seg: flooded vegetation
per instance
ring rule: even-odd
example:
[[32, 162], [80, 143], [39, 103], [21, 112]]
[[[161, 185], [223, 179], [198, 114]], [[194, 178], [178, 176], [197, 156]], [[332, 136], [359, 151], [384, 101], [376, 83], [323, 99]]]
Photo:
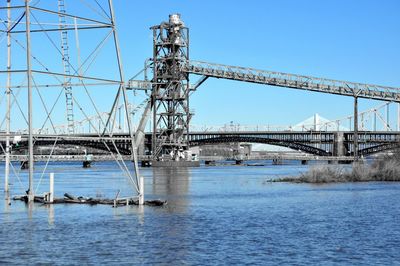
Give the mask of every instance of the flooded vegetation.
[[311, 183], [326, 183], [349, 182], [359, 182], [382, 181], [400, 181], [400, 152], [397, 151], [395, 154], [388, 155], [383, 158], [377, 159], [370, 164], [358, 162], [353, 164], [351, 168], [338, 165], [317, 165], [312, 167], [306, 172], [302, 173], [298, 176], [294, 177], [282, 177], [270, 181], [277, 182]]

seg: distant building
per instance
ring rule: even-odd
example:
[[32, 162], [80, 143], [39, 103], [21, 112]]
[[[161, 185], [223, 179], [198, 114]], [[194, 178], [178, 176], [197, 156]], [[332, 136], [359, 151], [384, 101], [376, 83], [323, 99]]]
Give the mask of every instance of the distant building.
[[233, 142], [233, 143], [211, 144], [203, 145], [199, 147], [199, 152], [200, 156], [222, 156], [228, 158], [234, 158], [234, 157], [239, 155], [244, 156], [250, 156], [252, 152], [252, 144], [248, 143], [241, 143]]

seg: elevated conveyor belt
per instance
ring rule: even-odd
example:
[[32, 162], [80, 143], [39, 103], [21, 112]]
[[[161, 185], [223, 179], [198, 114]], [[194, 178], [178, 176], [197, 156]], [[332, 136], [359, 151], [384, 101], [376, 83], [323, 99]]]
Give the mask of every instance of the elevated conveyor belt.
[[312, 77], [278, 72], [268, 71], [242, 67], [225, 65], [198, 61], [190, 61], [189, 64], [183, 65], [182, 71], [192, 74], [202, 75], [202, 76], [234, 80], [283, 87], [327, 93], [348, 96], [378, 100], [400, 102], [400, 88], [343, 81]]

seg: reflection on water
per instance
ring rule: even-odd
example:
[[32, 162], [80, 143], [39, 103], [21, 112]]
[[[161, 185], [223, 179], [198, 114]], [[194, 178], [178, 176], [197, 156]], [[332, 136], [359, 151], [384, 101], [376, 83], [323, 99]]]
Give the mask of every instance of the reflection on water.
[[152, 189], [152, 193], [159, 196], [160, 198], [165, 199], [170, 203], [168, 204], [175, 207], [173, 208], [169, 208], [169, 210], [174, 211], [184, 211], [189, 202], [190, 197], [188, 197], [190, 182], [190, 168], [182, 167], [181, 168], [175, 167], [152, 167], [153, 176]]
[[28, 219], [31, 220], [32, 220], [33, 216], [33, 212], [35, 208], [35, 203], [31, 202], [28, 203], [24, 205], [26, 206], [28, 213]]
[[7, 213], [10, 211], [11, 205], [11, 200], [9, 192], [5, 192], [4, 195], [5, 193], [4, 202], [4, 212]]
[[[191, 240], [186, 237], [191, 234], [192, 228], [190, 223], [184, 223], [181, 215], [186, 215], [190, 201], [189, 189], [190, 183], [190, 168], [180, 167], [154, 167], [152, 170], [153, 176], [152, 193], [168, 201], [167, 206], [163, 209], [167, 211], [168, 215], [174, 217], [175, 222], [168, 222], [162, 225], [163, 230], [160, 232], [159, 245], [157, 245], [158, 254], [164, 254], [164, 261], [159, 261], [167, 264], [178, 263], [187, 263], [186, 259], [189, 255]], [[166, 253], [165, 248], [166, 246], [175, 246], [173, 253], [174, 255]]]
[[47, 210], [48, 214], [48, 224], [52, 226], [53, 224], [54, 226], [54, 205], [50, 204], [51, 205], [46, 205]]
[[144, 207], [142, 204], [141, 206], [137, 206], [137, 213], [138, 221], [139, 225], [143, 226], [145, 221], [144, 217], [145, 219]]

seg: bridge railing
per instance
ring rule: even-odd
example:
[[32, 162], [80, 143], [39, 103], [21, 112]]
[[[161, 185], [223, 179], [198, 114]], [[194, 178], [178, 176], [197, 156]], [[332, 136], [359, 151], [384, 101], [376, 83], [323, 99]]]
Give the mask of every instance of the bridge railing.
[[323, 124], [316, 126], [312, 124], [304, 125], [287, 126], [273, 125], [247, 125], [233, 124], [235, 125], [228, 124], [219, 126], [217, 125], [212, 126], [192, 125], [190, 127], [190, 132], [259, 132], [272, 131], [276, 132], [291, 131], [317, 131], [315, 130], [322, 131], [336, 131], [339, 129], [339, 131], [348, 131], [348, 129], [340, 127], [340, 130], [335, 122], [329, 123]]

